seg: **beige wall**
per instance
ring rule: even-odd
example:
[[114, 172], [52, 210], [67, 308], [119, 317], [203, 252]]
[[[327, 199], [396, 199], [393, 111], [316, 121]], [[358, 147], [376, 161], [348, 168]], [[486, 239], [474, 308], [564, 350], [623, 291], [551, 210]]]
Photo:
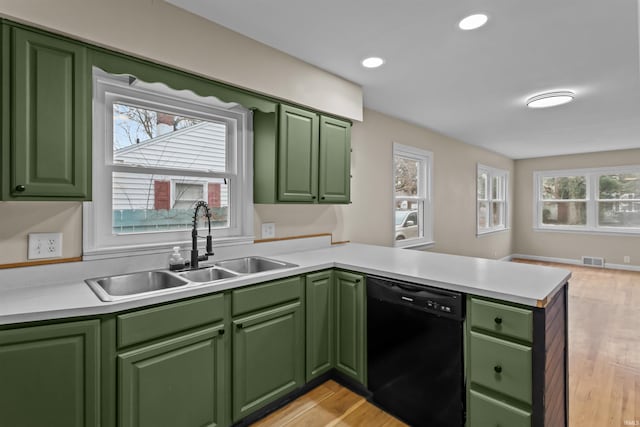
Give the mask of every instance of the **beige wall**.
[[288, 55], [160, 0], [64, 0], [46, 1], [24, 0], [3, 0], [0, 4], [0, 15], [67, 35], [79, 39], [196, 73], [208, 77], [324, 111], [356, 120], [362, 120], [362, 90], [359, 86]]
[[576, 155], [560, 156], [521, 160], [515, 162], [516, 175], [515, 180], [515, 211], [517, 215], [515, 219], [514, 253], [528, 255], [570, 259], [580, 261], [582, 256], [591, 256], [604, 257], [606, 263], [623, 264], [623, 256], [631, 256], [631, 265], [640, 266], [640, 236], [629, 236], [533, 231], [533, 171], [632, 165], [640, 165], [640, 149], [636, 149]]

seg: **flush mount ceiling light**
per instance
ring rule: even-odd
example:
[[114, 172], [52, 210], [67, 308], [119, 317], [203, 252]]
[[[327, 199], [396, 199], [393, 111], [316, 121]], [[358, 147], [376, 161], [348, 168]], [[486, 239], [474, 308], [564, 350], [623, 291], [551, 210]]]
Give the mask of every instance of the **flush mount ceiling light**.
[[466, 17], [460, 21], [458, 25], [460, 29], [465, 30], [473, 30], [481, 27], [486, 24], [488, 20], [488, 16], [484, 14], [475, 14]]
[[571, 91], [555, 91], [553, 92], [548, 92], [533, 96], [527, 99], [526, 103], [529, 108], [545, 108], [557, 106], [565, 104], [570, 102], [574, 100], [575, 93]]
[[385, 61], [382, 58], [378, 57], [370, 57], [368, 58], [367, 58], [362, 61], [362, 65], [366, 68], [375, 68], [379, 67], [384, 64]]

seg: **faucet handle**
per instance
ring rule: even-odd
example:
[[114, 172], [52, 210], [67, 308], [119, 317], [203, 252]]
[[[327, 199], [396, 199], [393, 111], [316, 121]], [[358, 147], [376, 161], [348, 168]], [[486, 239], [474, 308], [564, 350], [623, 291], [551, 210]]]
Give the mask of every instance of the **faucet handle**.
[[212, 237], [211, 235], [207, 235], [206, 240], [206, 251], [207, 255], [211, 256], [215, 255], [214, 254], [212, 247]]

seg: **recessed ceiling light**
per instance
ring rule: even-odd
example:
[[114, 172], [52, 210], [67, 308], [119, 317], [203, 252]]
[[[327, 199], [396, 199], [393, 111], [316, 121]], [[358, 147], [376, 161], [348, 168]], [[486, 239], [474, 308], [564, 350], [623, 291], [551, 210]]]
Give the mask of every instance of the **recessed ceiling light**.
[[571, 91], [555, 91], [553, 92], [549, 92], [536, 95], [527, 99], [526, 103], [529, 108], [544, 108], [557, 106], [565, 104], [570, 102], [574, 100], [575, 93]]
[[473, 30], [481, 27], [486, 24], [488, 20], [488, 16], [484, 14], [475, 14], [466, 17], [459, 22], [459, 28], [463, 30]]
[[381, 58], [377, 57], [370, 57], [368, 58], [367, 58], [362, 61], [362, 65], [367, 68], [375, 68], [379, 67], [384, 64], [385, 61]]

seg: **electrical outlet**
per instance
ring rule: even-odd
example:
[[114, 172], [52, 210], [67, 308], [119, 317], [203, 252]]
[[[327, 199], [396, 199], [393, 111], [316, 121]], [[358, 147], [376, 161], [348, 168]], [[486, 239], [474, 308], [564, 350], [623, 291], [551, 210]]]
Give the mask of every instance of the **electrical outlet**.
[[32, 233], [28, 235], [28, 259], [33, 259], [54, 258], [62, 256], [62, 233]]
[[275, 228], [275, 223], [263, 223], [262, 226], [262, 238], [264, 239], [268, 239], [275, 238], [276, 231]]
[[631, 256], [624, 256], [623, 260], [625, 264], [626, 262], [627, 264], [631, 262], [630, 257]]

